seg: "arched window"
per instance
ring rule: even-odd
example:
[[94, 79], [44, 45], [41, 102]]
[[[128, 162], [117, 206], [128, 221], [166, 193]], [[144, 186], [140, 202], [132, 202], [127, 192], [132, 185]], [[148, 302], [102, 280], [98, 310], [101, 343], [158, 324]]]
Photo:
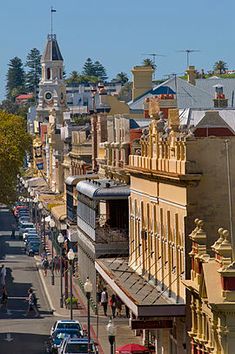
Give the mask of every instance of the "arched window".
[[50, 68], [47, 68], [47, 80], [50, 80], [51, 76], [51, 72]]
[[60, 79], [62, 79], [62, 69], [60, 67]]

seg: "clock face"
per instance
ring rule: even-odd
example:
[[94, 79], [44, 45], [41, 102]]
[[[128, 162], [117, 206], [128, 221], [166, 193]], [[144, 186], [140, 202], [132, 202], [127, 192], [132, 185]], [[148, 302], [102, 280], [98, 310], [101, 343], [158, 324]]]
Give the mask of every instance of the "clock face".
[[48, 91], [47, 91], [44, 96], [47, 101], [50, 101], [52, 98], [52, 93]]

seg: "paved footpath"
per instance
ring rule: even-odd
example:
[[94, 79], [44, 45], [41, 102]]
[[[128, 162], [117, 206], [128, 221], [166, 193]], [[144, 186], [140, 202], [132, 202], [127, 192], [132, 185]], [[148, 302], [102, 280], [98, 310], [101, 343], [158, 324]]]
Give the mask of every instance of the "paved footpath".
[[[46, 295], [51, 308], [54, 312], [54, 316], [58, 316], [60, 318], [69, 318], [70, 314], [69, 310], [65, 308], [60, 308], [60, 275], [55, 273], [55, 285], [51, 285], [51, 274], [50, 270], [45, 278], [40, 265], [40, 257], [36, 256], [36, 260], [40, 277], [45, 290]], [[106, 327], [108, 322], [108, 317], [102, 316], [102, 309], [100, 306], [98, 310], [99, 314], [97, 317], [91, 308], [91, 336], [99, 345], [99, 354], [110, 354], [110, 345], [108, 339]], [[116, 318], [114, 321], [117, 330], [116, 337], [116, 347], [130, 343], [136, 343], [141, 344], [141, 338], [134, 336], [134, 332], [129, 327], [129, 320], [125, 318]], [[74, 318], [79, 320], [86, 329], [87, 327], [87, 300], [84, 294], [78, 284], [78, 280], [74, 278], [73, 281], [73, 294], [78, 298], [79, 304], [79, 309], [73, 310]], [[108, 315], [111, 314], [108, 308]], [[47, 244], [49, 249], [51, 245]]]

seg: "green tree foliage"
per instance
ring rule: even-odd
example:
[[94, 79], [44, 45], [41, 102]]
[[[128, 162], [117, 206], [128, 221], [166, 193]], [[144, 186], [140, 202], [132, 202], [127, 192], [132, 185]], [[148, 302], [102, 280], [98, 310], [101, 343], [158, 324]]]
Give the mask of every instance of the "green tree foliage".
[[8, 205], [14, 201], [16, 196], [16, 179], [20, 168], [22, 167], [25, 154], [25, 152], [30, 150], [31, 144], [31, 139], [30, 135], [26, 131], [25, 122], [23, 118], [15, 115], [9, 114], [3, 111], [0, 111], [0, 142], [1, 140], [0, 149], [0, 203], [8, 204]]
[[40, 80], [41, 76], [41, 56], [40, 52], [37, 48], [33, 48], [28, 54], [26, 59], [26, 63], [25, 65], [28, 69], [26, 76], [26, 86], [27, 92], [35, 92]]
[[118, 96], [118, 98], [120, 101], [129, 102], [132, 98], [132, 82], [127, 82], [122, 88]]
[[226, 71], [227, 69], [228, 71], [227, 63], [221, 60], [220, 60], [215, 63], [213, 69], [214, 67], [214, 72], [217, 73], [217, 71], [220, 75], [225, 73]]
[[127, 74], [123, 72], [121, 72], [117, 74], [115, 80], [116, 81], [121, 82], [122, 86], [123, 85], [128, 82], [129, 79], [128, 78]]
[[83, 77], [95, 77], [99, 80], [97, 81], [103, 81], [107, 79], [106, 69], [104, 67], [99, 61], [95, 61], [94, 64], [91, 58], [87, 58], [86, 62], [84, 64], [82, 74]]
[[13, 57], [15, 58], [11, 59], [8, 65], [9, 67], [7, 73], [7, 85], [6, 83], [7, 98], [13, 101], [14, 101], [16, 96], [20, 93], [25, 92], [25, 74], [22, 61], [19, 57]]
[[95, 61], [94, 66], [94, 72], [93, 76], [97, 77], [99, 80], [103, 81], [107, 80], [107, 77], [106, 70], [102, 64], [98, 61]]
[[81, 81], [81, 76], [78, 72], [74, 70], [74, 71], [71, 72], [69, 76], [66, 80], [66, 82], [68, 85], [75, 84], [79, 84]]
[[154, 69], [152, 70], [156, 70], [156, 66], [153, 60], [149, 59], [150, 58], [146, 58], [144, 59], [142, 64], [144, 65], [142, 66], [150, 66]]

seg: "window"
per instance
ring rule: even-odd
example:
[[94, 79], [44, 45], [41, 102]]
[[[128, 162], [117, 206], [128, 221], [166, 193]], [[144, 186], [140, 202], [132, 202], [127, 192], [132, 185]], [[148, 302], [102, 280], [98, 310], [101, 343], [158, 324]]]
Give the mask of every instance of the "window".
[[50, 80], [51, 76], [51, 72], [50, 68], [47, 68], [47, 80]]

